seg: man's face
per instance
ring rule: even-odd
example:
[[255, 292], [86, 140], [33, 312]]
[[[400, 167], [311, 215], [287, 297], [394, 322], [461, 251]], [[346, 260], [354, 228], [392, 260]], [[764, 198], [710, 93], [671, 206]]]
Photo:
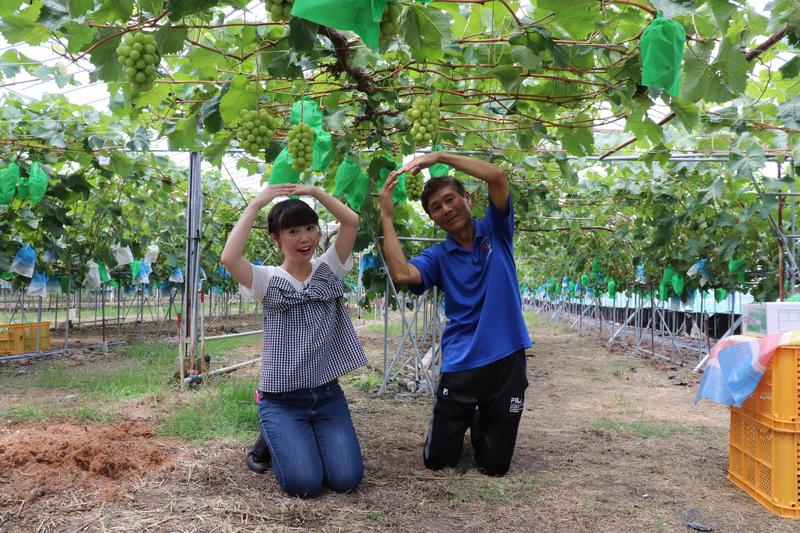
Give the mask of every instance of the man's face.
[[465, 228], [467, 224], [471, 224], [472, 215], [471, 212], [471, 199], [468, 192], [465, 196], [461, 196], [452, 185], [447, 185], [431, 195], [428, 202], [428, 211], [434, 223], [448, 233], [456, 233]]

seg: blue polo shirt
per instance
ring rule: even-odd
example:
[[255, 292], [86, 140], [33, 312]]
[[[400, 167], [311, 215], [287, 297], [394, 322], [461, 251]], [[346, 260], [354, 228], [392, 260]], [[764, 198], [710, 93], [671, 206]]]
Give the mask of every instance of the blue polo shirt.
[[410, 261], [421, 274], [422, 284], [408, 287], [413, 293], [420, 294], [434, 285], [444, 292], [445, 313], [448, 319], [442, 338], [442, 372], [454, 372], [467, 370], [484, 366], [532, 345], [522, 313], [520, 295], [513, 253], [513, 207], [509, 195], [508, 214], [504, 215], [490, 202], [483, 220], [474, 219], [474, 242], [471, 250], [465, 250], [449, 234], [443, 243], [430, 247]]

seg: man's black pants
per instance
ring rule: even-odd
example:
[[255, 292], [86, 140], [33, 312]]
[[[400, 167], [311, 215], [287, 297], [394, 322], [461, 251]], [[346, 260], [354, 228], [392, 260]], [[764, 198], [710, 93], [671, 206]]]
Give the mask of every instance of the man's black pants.
[[524, 406], [524, 392], [528, 385], [527, 376], [527, 362], [524, 350], [520, 350], [504, 358], [485, 366], [461, 372], [442, 372], [438, 386], [432, 417], [427, 436], [423, 455], [426, 468], [435, 469], [457, 466], [462, 451], [465, 432], [469, 428], [477, 465], [484, 473], [494, 476], [501, 476], [507, 472], [512, 458], [519, 424]]

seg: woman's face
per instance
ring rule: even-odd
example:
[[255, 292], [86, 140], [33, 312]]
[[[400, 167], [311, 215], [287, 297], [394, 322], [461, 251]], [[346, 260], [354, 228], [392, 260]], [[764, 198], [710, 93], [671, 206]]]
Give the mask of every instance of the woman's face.
[[319, 241], [319, 235], [320, 231], [318, 225], [314, 224], [308, 224], [306, 225], [296, 226], [284, 229], [277, 236], [273, 235], [273, 239], [277, 242], [279, 249], [285, 256], [287, 261], [296, 262], [305, 262], [311, 259]]

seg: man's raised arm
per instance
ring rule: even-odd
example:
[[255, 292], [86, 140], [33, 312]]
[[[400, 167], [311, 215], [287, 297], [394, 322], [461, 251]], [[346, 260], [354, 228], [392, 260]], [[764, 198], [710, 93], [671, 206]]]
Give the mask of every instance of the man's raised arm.
[[389, 175], [380, 193], [380, 214], [384, 237], [383, 250], [390, 276], [395, 283], [403, 284], [418, 285], [422, 283], [421, 273], [410, 263], [406, 259], [401, 245], [396, 233], [393, 222], [393, 191], [398, 179], [394, 175]]

